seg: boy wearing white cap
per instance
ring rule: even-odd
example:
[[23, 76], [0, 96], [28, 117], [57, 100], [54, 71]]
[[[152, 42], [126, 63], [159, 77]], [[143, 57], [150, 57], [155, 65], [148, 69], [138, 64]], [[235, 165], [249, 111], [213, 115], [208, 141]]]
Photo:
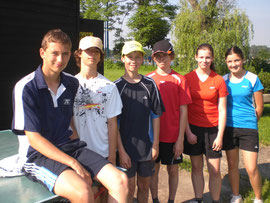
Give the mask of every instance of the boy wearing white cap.
[[153, 47], [152, 56], [153, 59], [157, 65], [157, 69], [147, 75], [152, 78], [153, 78], [157, 85], [162, 97], [166, 111], [160, 118], [159, 151], [159, 156], [156, 161], [155, 169], [155, 173], [152, 178], [151, 183], [151, 192], [154, 203], [158, 203], [158, 175], [160, 166], [160, 162], [165, 165], [167, 165], [167, 169], [169, 178], [169, 197], [168, 203], [173, 203], [174, 201], [178, 183], [178, 164], [182, 162], [182, 156], [185, 127], [187, 122], [187, 104], [191, 103], [191, 98], [188, 86], [186, 80], [183, 76], [171, 69], [170, 65], [172, 60], [174, 59], [174, 53], [173, 46], [166, 40], [162, 40], [155, 43]]
[[[137, 184], [138, 188], [137, 197], [139, 203], [148, 202], [148, 196], [150, 184], [150, 179], [154, 172], [154, 161], [158, 155], [159, 116], [161, 115], [164, 110], [163, 104], [159, 92], [155, 83], [152, 79], [138, 73], [138, 70], [143, 62], [143, 57], [145, 53], [140, 43], [135, 41], [130, 41], [125, 43], [122, 49], [122, 60], [125, 65], [125, 74], [115, 82], [119, 91], [123, 104], [122, 114], [119, 117], [119, 127], [120, 135], [118, 141], [118, 147], [120, 166], [127, 169], [127, 173], [129, 180], [129, 191], [128, 202], [133, 203], [133, 198], [135, 191], [135, 176], [137, 173]], [[151, 114], [155, 114], [154, 119], [151, 119]], [[153, 120], [153, 131], [151, 131], [152, 127], [151, 123]]]
[[[79, 81], [79, 86], [74, 103], [74, 124], [81, 140], [86, 142], [88, 148], [106, 158], [114, 165], [116, 161], [116, 150], [118, 130], [117, 127], [117, 117], [121, 112], [122, 106], [122, 102], [115, 84], [96, 71], [104, 57], [103, 46], [101, 39], [93, 36], [86, 36], [80, 40], [79, 47], [75, 52], [74, 55], [77, 65], [80, 69], [80, 72], [75, 76]], [[106, 199], [106, 195], [102, 195], [102, 199]]]

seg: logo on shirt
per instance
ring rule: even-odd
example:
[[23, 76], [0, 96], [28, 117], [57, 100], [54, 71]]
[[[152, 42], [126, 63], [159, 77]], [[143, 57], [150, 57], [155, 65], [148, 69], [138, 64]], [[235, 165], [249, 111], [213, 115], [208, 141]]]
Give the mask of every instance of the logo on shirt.
[[160, 83], [165, 83], [165, 81], [160, 81]]
[[210, 89], [215, 89], [215, 87], [213, 86], [211, 86]]
[[64, 99], [63, 101], [64, 105], [70, 105], [71, 104], [71, 100], [69, 99]]
[[242, 88], [248, 88], [248, 86], [242, 85]]
[[258, 146], [257, 145], [253, 148], [258, 149]]
[[147, 96], [145, 96], [142, 98], [147, 100]]

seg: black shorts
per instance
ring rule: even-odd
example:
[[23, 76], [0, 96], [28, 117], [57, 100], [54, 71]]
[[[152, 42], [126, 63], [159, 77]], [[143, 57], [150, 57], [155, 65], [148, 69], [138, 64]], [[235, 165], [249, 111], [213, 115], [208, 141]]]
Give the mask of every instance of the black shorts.
[[[59, 175], [65, 170], [71, 168], [68, 166], [48, 158], [36, 151], [29, 157], [26, 163], [23, 167], [23, 169], [29, 179], [35, 182], [38, 182], [45, 186], [48, 190], [52, 192], [56, 181]], [[70, 156], [74, 158], [79, 161], [84, 168], [90, 173], [93, 179], [97, 174], [105, 165], [109, 163], [107, 160], [98, 154], [86, 148], [86, 143], [78, 140], [73, 140], [69, 142], [58, 147], [61, 150]]]
[[178, 164], [183, 162], [182, 154], [176, 159], [174, 159], [174, 154], [173, 150], [175, 143], [168, 143], [160, 142], [159, 145], [159, 155], [157, 159], [156, 158], [156, 163], [159, 163], [161, 161], [162, 164], [167, 165], [171, 165]]
[[218, 127], [201, 127], [189, 124], [192, 133], [197, 136], [197, 142], [196, 144], [192, 144], [188, 143], [187, 139], [185, 134], [184, 147], [184, 153], [189, 155], [191, 156], [195, 156], [203, 154], [208, 158], [218, 158], [222, 157], [222, 151], [214, 151], [212, 148], [213, 143], [217, 136], [218, 131]]
[[240, 149], [253, 152], [258, 152], [259, 150], [259, 140], [258, 131], [255, 129], [242, 128], [226, 127], [225, 130], [223, 138], [223, 150], [231, 150], [235, 148], [235, 147], [239, 147]]

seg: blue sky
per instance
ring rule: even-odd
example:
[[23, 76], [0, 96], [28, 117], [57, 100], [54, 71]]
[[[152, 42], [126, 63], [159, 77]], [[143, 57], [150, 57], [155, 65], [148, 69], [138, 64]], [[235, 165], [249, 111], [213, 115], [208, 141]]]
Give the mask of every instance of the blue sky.
[[[250, 44], [253, 45], [266, 45], [270, 48], [270, 1], [268, 0], [238, 0], [237, 3], [237, 8], [245, 12], [251, 21], [253, 25], [254, 32], [254, 36]], [[177, 4], [179, 0], [168, 0], [173, 4]]]
[[253, 24], [254, 30], [254, 37], [252, 41], [251, 40], [251, 45], [255, 44], [256, 45], [266, 45], [270, 48], [270, 1], [268, 0], [239, 0], [238, 2], [238, 6], [241, 10], [245, 11], [249, 18]]

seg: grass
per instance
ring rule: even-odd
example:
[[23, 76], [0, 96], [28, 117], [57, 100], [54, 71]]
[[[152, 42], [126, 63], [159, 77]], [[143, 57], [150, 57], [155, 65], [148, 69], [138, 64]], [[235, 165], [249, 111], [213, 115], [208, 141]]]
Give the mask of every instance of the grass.
[[263, 115], [260, 119], [258, 125], [259, 133], [260, 143], [269, 146], [270, 144], [270, 126], [269, 128], [270, 120], [270, 104], [265, 104], [264, 106], [264, 110]]

